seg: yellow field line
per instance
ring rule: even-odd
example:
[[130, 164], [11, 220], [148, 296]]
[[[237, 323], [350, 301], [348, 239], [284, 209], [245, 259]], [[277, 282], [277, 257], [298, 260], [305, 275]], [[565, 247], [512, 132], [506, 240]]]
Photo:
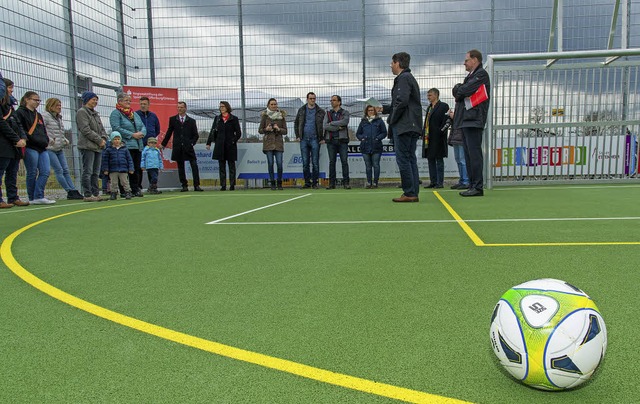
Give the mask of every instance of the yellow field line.
[[442, 197], [437, 191], [433, 191], [434, 194], [444, 206], [451, 215], [457, 222], [470, 239], [473, 241], [476, 246], [484, 246], [486, 245], [479, 237], [470, 227], [457, 213]]
[[595, 246], [618, 245], [640, 245], [640, 242], [553, 242], [549, 243], [500, 243], [484, 244], [485, 247], [518, 247], [541, 246]]
[[463, 404], [468, 402], [400, 387], [334, 372], [218, 343], [169, 329], [124, 315], [86, 301], [63, 291], [43, 281], [22, 267], [14, 257], [11, 249], [14, 241], [20, 235], [30, 229], [43, 223], [77, 213], [125, 205], [111, 205], [109, 206], [85, 209], [58, 215], [32, 223], [14, 232], [5, 239], [0, 246], [0, 256], [9, 269], [19, 277], [35, 288], [56, 299], [86, 312], [136, 330], [168, 340], [222, 356], [300, 376], [306, 378], [367, 393], [413, 403], [459, 403]]

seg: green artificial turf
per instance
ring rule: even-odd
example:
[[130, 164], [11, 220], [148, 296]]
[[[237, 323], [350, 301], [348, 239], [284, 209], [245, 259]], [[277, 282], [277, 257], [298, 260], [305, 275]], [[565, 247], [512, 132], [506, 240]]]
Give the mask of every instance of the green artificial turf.
[[[638, 354], [635, 342], [639, 327], [633, 298], [640, 280], [637, 268], [639, 245], [477, 247], [432, 192], [423, 191], [418, 204], [392, 204], [399, 191], [387, 188], [375, 190], [249, 191], [173, 194], [97, 204], [61, 202], [52, 207], [12, 209], [0, 212], [0, 238], [41, 219], [78, 210], [88, 210], [49, 221], [26, 231], [14, 241], [12, 253], [29, 272], [61, 290], [108, 309], [173, 330], [236, 347], [332, 371], [410, 389], [473, 402], [626, 403], [640, 401]], [[62, 303], [31, 287], [0, 264], [1, 332], [0, 402], [120, 402], [379, 403], [390, 399], [311, 380], [187, 347], [107, 321]], [[489, 344], [489, 321], [493, 307], [503, 293], [513, 285], [543, 277], [560, 278], [584, 289], [595, 300], [607, 324], [610, 344], [603, 364], [589, 384], [573, 391], [557, 393], [540, 392], [512, 381], [497, 365]], [[640, 242], [639, 186], [614, 186], [501, 188], [486, 193], [484, 198], [461, 198], [452, 190], [439, 193], [485, 243]], [[206, 223], [308, 194], [308, 196], [211, 224]], [[625, 220], [591, 220], [616, 217]]]

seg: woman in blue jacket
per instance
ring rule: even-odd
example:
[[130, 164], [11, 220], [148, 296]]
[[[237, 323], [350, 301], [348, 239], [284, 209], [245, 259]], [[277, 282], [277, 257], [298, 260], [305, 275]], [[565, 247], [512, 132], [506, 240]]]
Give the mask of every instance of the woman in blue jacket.
[[125, 93], [120, 93], [117, 97], [116, 109], [111, 112], [109, 120], [112, 130], [120, 133], [122, 137], [122, 141], [128, 150], [132, 158], [134, 165], [134, 173], [128, 176], [133, 195], [139, 197], [143, 196], [140, 186], [142, 176], [141, 163], [141, 153], [144, 148], [143, 139], [147, 132], [146, 128], [139, 115], [135, 113], [131, 108], [131, 96]]
[[364, 112], [364, 116], [356, 132], [356, 136], [361, 142], [360, 148], [366, 169], [367, 182], [366, 189], [378, 188], [378, 182], [380, 174], [380, 159], [382, 154], [383, 148], [382, 140], [387, 136], [387, 129], [383, 121], [378, 115], [374, 107], [370, 105], [366, 105]]

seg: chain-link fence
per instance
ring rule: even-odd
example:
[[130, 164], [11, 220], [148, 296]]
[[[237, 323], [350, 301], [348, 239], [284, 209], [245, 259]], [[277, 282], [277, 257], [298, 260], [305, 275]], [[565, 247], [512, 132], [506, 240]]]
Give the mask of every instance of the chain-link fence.
[[[293, 111], [302, 104], [307, 91], [316, 92], [320, 106], [328, 107], [330, 95], [341, 94], [345, 105], [357, 118], [362, 112], [361, 97], [388, 99], [393, 80], [389, 65], [391, 55], [402, 50], [412, 54], [411, 68], [424, 93], [431, 87], [440, 88], [442, 100], [453, 105], [450, 89], [464, 78], [463, 58], [466, 51], [475, 47], [486, 55], [543, 52], [551, 50], [576, 51], [606, 49], [613, 37], [612, 47], [640, 47], [640, 9], [629, 0], [584, 0], [571, 2], [511, 0], [406, 1], [402, 0], [278, 0], [266, 3], [258, 0], [128, 0], [54, 0], [36, 2], [23, 0], [0, 0], [0, 15], [3, 44], [0, 50], [0, 72], [14, 81], [17, 98], [27, 90], [37, 91], [42, 99], [56, 97], [62, 100], [66, 128], [75, 133], [74, 113], [77, 106], [77, 95], [90, 86], [100, 97], [98, 109], [108, 130], [108, 116], [115, 104], [115, 90], [124, 84], [179, 88], [179, 98], [187, 102], [202, 131], [208, 130], [220, 99], [229, 101], [243, 122], [244, 137], [257, 136], [256, 116], [270, 97], [276, 97], [284, 108]], [[550, 42], [556, 4], [560, 5], [562, 19], [560, 44]], [[68, 154], [73, 173], [79, 173], [77, 155], [72, 147]], [[504, 108], [502, 100], [494, 96], [494, 106]], [[611, 37], [612, 19], [615, 15], [618, 21]], [[355, 130], [359, 121], [352, 118], [351, 127]], [[552, 80], [562, 80], [564, 76], [558, 75]], [[602, 80], [595, 73], [592, 80]]]

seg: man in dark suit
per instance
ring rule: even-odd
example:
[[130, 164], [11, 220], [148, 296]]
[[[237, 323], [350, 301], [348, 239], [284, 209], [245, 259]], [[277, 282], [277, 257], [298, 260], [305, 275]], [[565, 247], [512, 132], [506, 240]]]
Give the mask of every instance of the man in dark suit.
[[424, 188], [443, 188], [444, 176], [444, 158], [448, 156], [447, 131], [442, 129], [448, 117], [447, 113], [449, 109], [449, 105], [439, 100], [439, 90], [435, 88], [431, 88], [427, 94], [429, 104], [423, 127], [423, 144], [422, 157], [427, 158], [429, 167], [430, 184]]
[[453, 121], [453, 129], [462, 129], [463, 134], [465, 158], [470, 184], [468, 190], [460, 192], [460, 196], [483, 196], [483, 165], [482, 143], [483, 131], [488, 114], [489, 100], [482, 102], [477, 105], [467, 109], [465, 105], [465, 98], [472, 96], [481, 86], [485, 84], [487, 96], [490, 96], [490, 79], [482, 64], [482, 54], [477, 50], [473, 49], [466, 53], [464, 64], [466, 71], [469, 72], [463, 82], [455, 85], [453, 90], [456, 106]]
[[177, 107], [178, 111], [178, 115], [174, 116], [169, 119], [168, 129], [161, 145], [161, 150], [166, 147], [173, 135], [173, 144], [171, 160], [176, 161], [178, 166], [179, 178], [182, 185], [181, 192], [188, 192], [188, 183], [185, 171], [185, 161], [189, 161], [192, 170], [194, 190], [199, 192], [203, 191], [200, 187], [199, 171], [194, 146], [197, 142], [199, 137], [197, 128], [196, 121], [186, 114], [187, 106], [185, 102], [179, 102]]

